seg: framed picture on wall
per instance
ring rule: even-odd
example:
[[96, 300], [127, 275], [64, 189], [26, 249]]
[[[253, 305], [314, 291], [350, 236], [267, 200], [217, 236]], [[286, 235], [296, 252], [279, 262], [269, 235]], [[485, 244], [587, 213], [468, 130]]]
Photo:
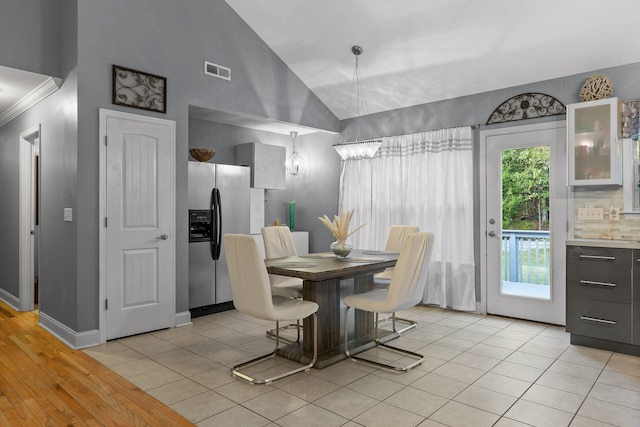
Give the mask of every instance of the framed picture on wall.
[[120, 105], [152, 111], [166, 113], [166, 78], [164, 77], [116, 65], [113, 65], [112, 82], [112, 103], [116, 105]]

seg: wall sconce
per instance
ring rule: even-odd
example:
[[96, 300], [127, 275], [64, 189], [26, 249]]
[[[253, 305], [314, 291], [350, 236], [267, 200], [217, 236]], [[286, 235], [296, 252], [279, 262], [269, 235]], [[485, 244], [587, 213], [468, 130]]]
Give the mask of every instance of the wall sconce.
[[305, 162], [302, 156], [300, 156], [296, 150], [295, 141], [298, 132], [292, 131], [290, 132], [293, 142], [293, 147], [291, 156], [287, 159], [287, 167], [286, 167], [288, 175], [294, 177], [300, 176], [304, 173], [305, 167]]

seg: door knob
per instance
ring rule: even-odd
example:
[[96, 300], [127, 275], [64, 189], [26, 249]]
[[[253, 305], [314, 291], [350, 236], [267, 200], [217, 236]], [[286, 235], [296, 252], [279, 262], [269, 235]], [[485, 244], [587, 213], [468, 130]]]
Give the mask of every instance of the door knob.
[[496, 233], [493, 231], [491, 231], [487, 234], [491, 237], [496, 237]]
[[166, 240], [168, 237], [169, 236], [165, 233], [160, 234], [162, 235], [156, 237], [156, 240]]

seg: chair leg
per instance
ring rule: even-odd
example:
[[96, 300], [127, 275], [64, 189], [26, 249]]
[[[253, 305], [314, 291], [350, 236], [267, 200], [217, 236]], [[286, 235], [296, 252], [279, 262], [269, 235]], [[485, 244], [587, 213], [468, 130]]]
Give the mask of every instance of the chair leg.
[[[411, 329], [416, 327], [418, 324], [418, 322], [410, 319], [396, 317], [395, 311], [391, 316], [392, 318], [392, 325], [393, 331], [399, 334], [403, 333]], [[408, 326], [398, 330], [396, 327], [396, 322], [400, 322], [408, 324]]]
[[[398, 334], [401, 334], [417, 326], [418, 322], [410, 319], [402, 318], [396, 316], [395, 313], [390, 314], [392, 315], [379, 319], [378, 323], [384, 322], [390, 319], [392, 320], [392, 330]], [[401, 329], [397, 329], [396, 322], [407, 323], [405, 324], [409, 325]]]
[[[292, 329], [296, 329], [297, 335], [297, 339], [295, 340], [286, 337], [280, 336], [280, 340], [288, 344], [292, 344], [296, 343], [300, 341], [300, 331], [302, 330], [302, 326], [299, 319], [298, 319], [296, 324], [289, 324], [285, 326], [279, 328], [279, 331], [287, 330]], [[276, 329], [268, 329], [266, 332], [267, 336], [271, 338], [276, 338]]]
[[260, 356], [246, 362], [234, 366], [231, 370], [232, 375], [243, 379], [253, 384], [269, 384], [276, 380], [304, 371], [308, 371], [315, 363], [317, 359], [317, 316], [314, 312], [312, 316], [314, 328], [313, 329], [313, 357], [310, 363], [275, 376], [267, 378], [257, 378], [245, 373], [241, 372], [240, 369], [255, 365], [260, 362], [271, 357], [275, 357], [279, 347], [279, 343], [281, 339], [279, 335], [279, 322], [276, 322], [275, 334], [276, 346], [273, 352]]
[[348, 344], [348, 321], [349, 311], [351, 307], [347, 306], [345, 311], [344, 334], [345, 340], [344, 344], [345, 354], [353, 360], [365, 362], [380, 367], [393, 370], [399, 372], [405, 372], [420, 364], [424, 361], [424, 356], [420, 354], [386, 344], [380, 341], [378, 337], [378, 330], [377, 326], [378, 322], [378, 312], [375, 313], [374, 334], [374, 340], [376, 347], [380, 347], [386, 350], [401, 354], [409, 357], [415, 359], [412, 363], [404, 366], [396, 366], [359, 357], [358, 354], [363, 353], [365, 350], [353, 354], [349, 351]]

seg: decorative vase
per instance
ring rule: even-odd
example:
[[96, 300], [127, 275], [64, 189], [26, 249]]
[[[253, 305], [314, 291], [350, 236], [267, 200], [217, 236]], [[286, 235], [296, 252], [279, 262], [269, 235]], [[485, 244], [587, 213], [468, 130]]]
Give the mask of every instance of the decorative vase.
[[334, 242], [329, 246], [331, 250], [336, 256], [344, 258], [348, 256], [353, 249], [353, 245], [343, 240], [338, 240]]
[[289, 206], [289, 227], [290, 231], [294, 231], [295, 221], [295, 219], [296, 201], [290, 201], [288, 202]]

